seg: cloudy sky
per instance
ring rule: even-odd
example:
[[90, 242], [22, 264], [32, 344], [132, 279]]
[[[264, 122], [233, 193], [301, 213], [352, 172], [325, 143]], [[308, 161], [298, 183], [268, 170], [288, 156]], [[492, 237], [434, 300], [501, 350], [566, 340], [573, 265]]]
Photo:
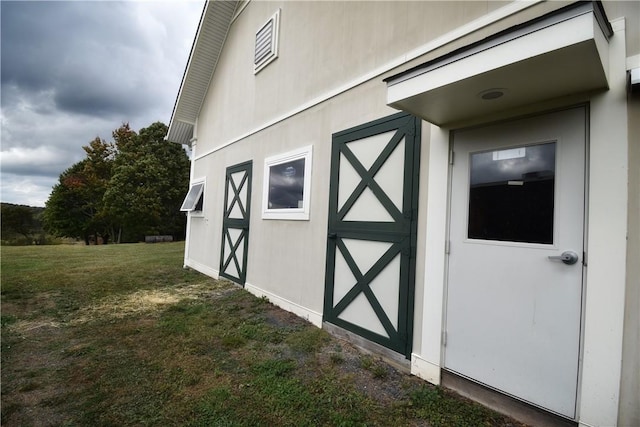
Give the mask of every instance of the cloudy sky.
[[62, 171], [84, 158], [82, 147], [98, 136], [108, 141], [112, 141], [111, 132], [127, 121], [135, 131], [159, 120], [168, 125], [203, 6], [203, 0], [141, 1], [116, 2], [112, 1], [2, 1], [0, 5], [1, 25], [1, 110], [0, 201], [42, 207]]

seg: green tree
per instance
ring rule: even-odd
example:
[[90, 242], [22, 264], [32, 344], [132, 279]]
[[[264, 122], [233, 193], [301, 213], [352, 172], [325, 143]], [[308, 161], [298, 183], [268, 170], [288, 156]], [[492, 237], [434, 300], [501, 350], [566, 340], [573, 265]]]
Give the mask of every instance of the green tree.
[[113, 167], [113, 174], [104, 198], [111, 216], [119, 219], [127, 230], [127, 235], [139, 239], [148, 234], [165, 234], [183, 238], [187, 218], [178, 210], [189, 184], [189, 159], [181, 146], [163, 140], [168, 128], [163, 123], [157, 122], [135, 134], [127, 124], [112, 133], [118, 150]]
[[54, 235], [77, 238], [83, 238], [88, 245], [91, 234], [97, 239], [99, 235], [105, 244], [114, 233], [114, 219], [110, 217], [104, 203], [104, 196], [109, 184], [115, 153], [115, 146], [97, 137], [89, 145], [84, 147], [87, 157], [66, 170], [60, 175], [59, 182], [54, 187], [46, 205], [43, 217], [46, 228]]
[[83, 173], [86, 159], [76, 163], [62, 173], [59, 178], [59, 182], [54, 186], [45, 206], [43, 217], [45, 228], [53, 235], [77, 238], [84, 238], [85, 242], [89, 244], [90, 221], [92, 216], [92, 210], [83, 191], [85, 184]]
[[168, 127], [158, 121], [136, 133], [126, 123], [112, 133], [114, 143], [108, 143], [98, 137], [84, 147], [86, 158], [75, 164], [60, 175], [59, 182], [54, 187], [46, 206], [44, 217], [46, 228], [57, 235], [84, 239], [88, 245], [90, 235], [102, 237], [104, 244], [112, 238], [120, 243], [122, 234], [126, 241], [135, 241], [147, 234], [165, 234], [183, 238], [186, 222], [185, 216], [179, 212], [179, 208], [189, 184], [189, 160], [181, 146], [164, 141]]
[[34, 242], [38, 244], [44, 243], [44, 235], [40, 218], [40, 212], [41, 208], [35, 208], [27, 206], [2, 203], [0, 208], [1, 210], [1, 231], [3, 240], [12, 240], [14, 244], [16, 241], [15, 237], [21, 236], [20, 240], [24, 238], [22, 243], [30, 244]]
[[82, 147], [87, 155], [86, 162], [82, 171], [85, 181], [85, 196], [93, 208], [90, 226], [93, 229], [96, 239], [99, 234], [103, 239], [103, 243], [108, 243], [110, 237], [114, 237], [119, 233], [120, 225], [118, 220], [110, 215], [107, 207], [104, 202], [104, 195], [108, 188], [112, 175], [113, 164], [116, 156], [116, 149], [114, 143], [108, 143], [97, 137], [87, 146]]

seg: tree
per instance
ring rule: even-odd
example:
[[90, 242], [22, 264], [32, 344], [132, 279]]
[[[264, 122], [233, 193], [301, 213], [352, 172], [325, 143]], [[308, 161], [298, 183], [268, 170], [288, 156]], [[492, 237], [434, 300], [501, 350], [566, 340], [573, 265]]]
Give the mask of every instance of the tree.
[[85, 148], [86, 158], [75, 164], [60, 175], [59, 183], [54, 187], [45, 209], [45, 224], [51, 232], [61, 236], [83, 238], [89, 244], [89, 236], [102, 237], [104, 244], [112, 237], [119, 243], [122, 234], [128, 240], [138, 240], [146, 234], [169, 234], [180, 238], [184, 236], [186, 217], [180, 213], [179, 208], [189, 184], [189, 160], [181, 146], [164, 141], [168, 127], [158, 121], [136, 133], [126, 123], [112, 133], [115, 142], [108, 143], [97, 137]]
[[126, 125], [115, 131], [113, 135], [117, 149], [117, 154], [113, 168], [113, 173], [108, 190], [105, 194], [105, 201], [111, 215], [119, 219], [126, 228], [128, 234], [141, 238], [146, 234], [166, 234], [183, 238], [187, 218], [179, 212], [179, 208], [185, 193], [189, 186], [189, 160], [184, 150], [177, 144], [169, 143], [163, 139], [167, 132], [167, 127], [163, 123], [157, 122], [141, 130], [137, 135]]
[[109, 215], [108, 209], [104, 202], [104, 195], [108, 188], [112, 175], [113, 164], [116, 156], [116, 150], [113, 143], [108, 143], [97, 137], [87, 146], [82, 147], [87, 154], [86, 162], [84, 165], [83, 175], [85, 180], [85, 195], [93, 206], [93, 216], [90, 223], [96, 237], [99, 235], [103, 238], [103, 243], [107, 243], [110, 236], [114, 237], [119, 226], [117, 219]]
[[13, 236], [20, 236], [24, 237], [24, 242], [30, 244], [34, 242], [38, 244], [44, 243], [44, 235], [40, 218], [40, 212], [42, 208], [35, 208], [27, 206], [1, 203], [1, 233], [4, 240], [16, 242], [16, 239], [10, 238]]
[[85, 159], [75, 164], [60, 174], [59, 183], [55, 185], [47, 202], [44, 214], [44, 223], [48, 230], [56, 235], [84, 239], [86, 244], [89, 244], [89, 238], [92, 234], [97, 239], [100, 235], [104, 243], [108, 243], [110, 232], [113, 236], [114, 221], [109, 215], [105, 206], [103, 198], [111, 178], [111, 171], [115, 153], [115, 146], [97, 137], [88, 145], [83, 147], [87, 155]]
[[84, 238], [85, 242], [89, 245], [89, 233], [92, 210], [82, 190], [84, 186], [84, 178], [82, 174], [86, 159], [71, 166], [60, 175], [58, 184], [55, 185], [46, 203], [43, 217], [45, 228], [54, 235], [77, 238]]

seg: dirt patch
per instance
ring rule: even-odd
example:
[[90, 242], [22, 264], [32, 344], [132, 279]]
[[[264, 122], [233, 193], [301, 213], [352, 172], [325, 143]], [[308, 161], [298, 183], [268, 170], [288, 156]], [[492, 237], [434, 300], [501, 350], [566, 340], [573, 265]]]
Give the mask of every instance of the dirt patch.
[[47, 319], [27, 320], [20, 320], [12, 324], [7, 327], [8, 331], [18, 333], [16, 334], [24, 335], [37, 329], [48, 328], [60, 328], [60, 323], [52, 319], [46, 318]]
[[[372, 399], [386, 406], [407, 398], [410, 392], [422, 386], [426, 383], [417, 377], [411, 376], [399, 371], [378, 357], [366, 354], [349, 342], [334, 336], [329, 342], [311, 356], [293, 354], [289, 349], [284, 347], [279, 350], [300, 364], [309, 363], [308, 358], [315, 358], [321, 366], [334, 368], [338, 377], [348, 378], [353, 382], [357, 389]], [[272, 305], [264, 313], [266, 322], [278, 328], [289, 329], [308, 325], [308, 322], [294, 314], [278, 308]]]
[[[236, 289], [220, 286], [214, 286], [210, 283], [204, 283], [179, 286], [157, 290], [140, 290], [125, 296], [119, 295], [111, 296], [103, 299], [93, 305], [80, 308], [69, 320], [70, 325], [86, 323], [95, 320], [113, 318], [123, 318], [128, 316], [153, 313], [184, 300], [195, 300], [207, 298], [217, 298]], [[37, 329], [48, 328], [59, 328], [64, 324], [49, 318], [39, 318], [27, 320], [19, 320], [14, 323], [7, 325], [7, 331], [23, 335]], [[40, 309], [54, 307], [56, 294], [48, 293], [37, 299], [38, 304], [42, 304]], [[15, 304], [3, 303], [3, 314], [11, 314], [20, 312], [20, 308]], [[35, 307], [35, 303], [30, 303], [29, 306]]]
[[342, 375], [350, 377], [358, 389], [371, 398], [385, 405], [389, 405], [407, 397], [411, 391], [424, 385], [424, 381], [401, 372], [386, 363], [381, 359], [374, 356], [364, 354], [349, 342], [335, 337], [331, 344], [325, 347], [319, 357], [323, 365], [332, 365]]
[[93, 320], [109, 318], [123, 318], [128, 316], [153, 313], [184, 300], [196, 300], [206, 298], [215, 298], [230, 291], [224, 287], [213, 285], [209, 282], [205, 283], [177, 286], [169, 288], [149, 290], [141, 290], [124, 296], [118, 295], [108, 297], [91, 306], [81, 308], [71, 320], [70, 324], [86, 323]]
[[2, 309], [3, 316], [20, 314], [22, 316], [36, 315], [46, 310], [52, 309], [56, 307], [57, 303], [56, 301], [60, 298], [60, 292], [52, 291], [48, 292], [42, 292], [34, 295], [28, 294], [20, 294], [20, 298], [13, 298], [13, 301], [6, 301], [3, 294]]
[[133, 293], [124, 297], [112, 297], [106, 298], [94, 305], [82, 308], [78, 312], [71, 321], [70, 324], [86, 323], [96, 319], [113, 318], [122, 318], [127, 316], [157, 311], [169, 305], [178, 303], [181, 299], [179, 296], [172, 292], [153, 290], [145, 290]]
[[273, 326], [281, 328], [290, 328], [295, 325], [300, 326], [307, 324], [308, 322], [293, 313], [277, 308], [273, 305], [273, 309], [267, 310], [265, 312], [265, 319], [267, 323]]

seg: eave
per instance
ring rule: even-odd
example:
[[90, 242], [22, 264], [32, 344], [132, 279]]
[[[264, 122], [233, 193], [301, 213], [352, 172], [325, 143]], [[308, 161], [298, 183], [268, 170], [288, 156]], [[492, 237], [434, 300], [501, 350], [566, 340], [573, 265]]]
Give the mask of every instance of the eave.
[[203, 11], [178, 94], [174, 107], [166, 139], [172, 142], [188, 145], [192, 139], [195, 125], [224, 44], [228, 32], [237, 6], [238, 1], [218, 0], [206, 1]]

